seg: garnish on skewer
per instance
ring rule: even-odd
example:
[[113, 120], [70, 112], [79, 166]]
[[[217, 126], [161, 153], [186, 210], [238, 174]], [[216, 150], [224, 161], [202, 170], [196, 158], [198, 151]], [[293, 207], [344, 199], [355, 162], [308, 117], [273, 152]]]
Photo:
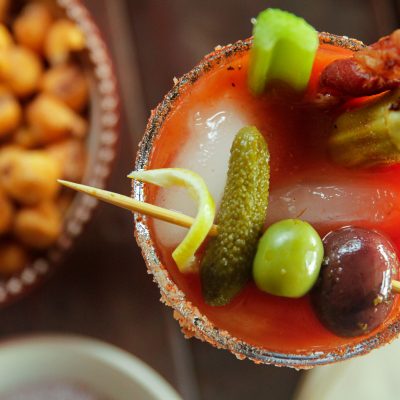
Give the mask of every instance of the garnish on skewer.
[[[67, 181], [59, 180], [59, 183], [66, 187], [91, 196], [105, 202], [130, 211], [140, 213], [149, 216], [184, 227], [190, 227], [194, 219], [183, 214], [160, 207], [144, 202], [138, 201], [130, 197], [85, 185]], [[392, 280], [392, 292], [400, 294], [400, 281]], [[218, 226], [214, 224], [208, 233], [208, 236], [213, 237], [217, 236], [218, 232]]]
[[334, 127], [328, 142], [330, 154], [335, 163], [348, 167], [367, 167], [375, 165], [400, 163], [400, 89], [385, 95], [372, 103], [357, 109], [345, 112], [335, 121]]
[[[243, 287], [251, 277], [251, 268], [258, 240], [263, 228], [268, 200], [269, 180], [269, 154], [265, 140], [257, 128], [250, 126], [240, 130], [236, 136], [232, 146], [227, 183], [217, 219], [221, 225], [217, 235], [208, 245], [201, 265], [201, 276], [204, 296], [207, 302], [213, 305], [227, 304]], [[201, 231], [193, 236], [187, 236], [174, 252], [177, 264], [181, 272], [187, 272], [190, 259], [207, 235], [215, 236], [216, 226], [212, 224], [214, 216], [210, 210], [211, 197], [202, 179], [198, 180], [199, 176], [188, 170], [178, 169], [163, 169], [133, 172], [128, 176], [132, 178], [166, 187], [174, 185], [189, 187], [200, 200], [199, 215], [201, 219], [207, 218], [206, 222], [201, 220]], [[63, 181], [59, 182], [66, 186], [87, 193], [100, 199], [124, 208], [139, 212], [186, 227], [195, 221], [181, 214], [134, 200], [128, 197]], [[185, 247], [185, 239], [189, 245], [189, 251]]]
[[398, 273], [400, 264], [395, 249], [386, 237], [375, 231], [357, 227], [345, 227], [338, 230], [331, 232], [323, 239], [325, 251], [325, 256], [318, 281], [311, 293], [312, 302], [317, 315], [323, 324], [330, 330], [340, 336], [356, 336], [368, 333], [382, 323], [388, 315], [393, 305], [393, 292], [398, 292], [399, 282], [392, 280]]
[[198, 212], [196, 218], [189, 217], [183, 214], [143, 202], [138, 201], [126, 196], [102, 190], [92, 188], [79, 184], [58, 180], [61, 184], [75, 190], [89, 194], [101, 200], [135, 212], [139, 212], [165, 221], [189, 228], [189, 232], [180, 244], [174, 251], [172, 255], [180, 271], [184, 273], [192, 271], [192, 263], [194, 255], [208, 234], [216, 234], [216, 228], [213, 224], [215, 213], [215, 205], [204, 181], [199, 175], [189, 170], [177, 168], [167, 168], [165, 169], [142, 171], [134, 171], [127, 177], [164, 187], [181, 186], [187, 189], [198, 205]]
[[217, 218], [219, 226], [218, 235], [209, 242], [202, 261], [200, 270], [203, 294], [206, 302], [211, 305], [220, 306], [227, 304], [241, 290], [251, 277], [251, 268], [257, 245], [264, 223], [268, 203], [269, 181], [269, 152], [265, 141], [261, 133], [254, 127], [249, 126], [241, 129], [236, 136], [231, 148], [227, 181]]
[[277, 9], [267, 9], [259, 14], [255, 22], [253, 33], [254, 37], [250, 57], [249, 86], [254, 94], [261, 94], [269, 81], [278, 80], [283, 82], [299, 92], [305, 89], [309, 81], [315, 56], [319, 43], [317, 31], [303, 19], [285, 11]]
[[309, 223], [296, 219], [285, 219], [277, 222], [268, 227], [259, 242], [258, 247], [253, 266], [253, 275], [255, 283], [259, 289], [273, 295], [294, 298], [302, 297], [313, 287], [318, 277], [324, 253], [323, 245], [319, 235], [316, 231]]
[[[130, 197], [105, 190], [96, 188], [89, 186], [63, 180], [57, 180], [60, 184], [71, 189], [91, 196], [102, 201], [130, 211], [135, 212], [186, 228], [190, 228], [194, 222], [194, 218], [178, 212], [164, 208], [148, 203], [136, 200]], [[207, 235], [212, 236], [217, 236], [217, 226], [213, 224]]]
[[173, 252], [172, 256], [180, 271], [185, 273], [193, 271], [194, 259], [195, 252], [197, 251], [212, 227], [215, 215], [215, 206], [214, 201], [202, 177], [190, 170], [178, 168], [165, 168], [163, 169], [140, 171], [134, 171], [127, 177], [140, 181], [153, 184], [162, 187], [180, 186], [185, 188], [196, 202], [198, 206], [198, 211], [193, 223], [184, 239]]
[[320, 89], [321, 93], [325, 93], [342, 96], [358, 97], [382, 93], [387, 90], [392, 90], [400, 87], [400, 30], [396, 30], [391, 35], [381, 38], [378, 42], [366, 47], [359, 51], [354, 53], [352, 57], [334, 61], [325, 68], [320, 77]]

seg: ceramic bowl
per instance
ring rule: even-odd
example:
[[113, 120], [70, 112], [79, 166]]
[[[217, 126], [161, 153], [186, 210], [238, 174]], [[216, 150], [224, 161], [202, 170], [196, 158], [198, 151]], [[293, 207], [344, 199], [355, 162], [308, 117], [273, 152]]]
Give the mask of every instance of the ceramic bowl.
[[[104, 187], [111, 171], [112, 163], [115, 157], [119, 131], [119, 99], [116, 79], [113, 66], [109, 52], [100, 32], [89, 12], [79, 0], [54, 0], [61, 12], [78, 25], [86, 37], [87, 48], [82, 55], [82, 62], [90, 81], [89, 130], [87, 141], [88, 160], [83, 179], [83, 183], [100, 188]], [[25, 295], [42, 282], [56, 269], [65, 254], [72, 246], [74, 241], [82, 232], [84, 225], [88, 222], [97, 203], [95, 199], [78, 194], [74, 198], [67, 211], [64, 218], [63, 230], [56, 243], [41, 257], [36, 259], [19, 273], [0, 283], [0, 307], [8, 304]]]
[[24, 337], [0, 343], [0, 398], [14, 392], [23, 391], [42, 385], [50, 384], [61, 384], [82, 387], [108, 400], [182, 400], [172, 387], [159, 375], [143, 362], [132, 355], [115, 347], [96, 340], [74, 336], [63, 336], [38, 336]]

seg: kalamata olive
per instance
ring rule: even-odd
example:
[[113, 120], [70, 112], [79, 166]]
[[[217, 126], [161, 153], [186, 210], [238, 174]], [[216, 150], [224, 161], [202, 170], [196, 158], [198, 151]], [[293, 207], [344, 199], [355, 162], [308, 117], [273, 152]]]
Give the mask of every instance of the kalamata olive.
[[330, 330], [340, 336], [356, 336], [366, 334], [381, 324], [386, 318], [392, 308], [393, 300], [393, 295], [391, 291], [391, 280], [397, 277], [399, 262], [394, 249], [390, 241], [379, 232], [356, 227], [346, 227], [330, 233], [323, 239], [325, 253], [320, 275], [316, 285], [311, 293], [312, 303], [321, 322]]

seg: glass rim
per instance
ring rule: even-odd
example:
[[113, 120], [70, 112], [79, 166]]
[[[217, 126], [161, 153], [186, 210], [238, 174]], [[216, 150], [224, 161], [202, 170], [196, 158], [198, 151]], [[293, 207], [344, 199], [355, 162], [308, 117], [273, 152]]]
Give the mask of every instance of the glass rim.
[[[140, 248], [148, 270], [159, 287], [161, 294], [161, 301], [174, 310], [173, 315], [178, 321], [186, 337], [196, 337], [218, 348], [228, 350], [241, 360], [247, 358], [256, 363], [290, 367], [298, 369], [306, 369], [345, 360], [368, 353], [372, 350], [390, 342], [397, 337], [400, 331], [400, 320], [395, 320], [373, 335], [355, 344], [340, 346], [333, 351], [311, 350], [305, 351], [301, 350], [297, 353], [287, 353], [274, 351], [266, 348], [250, 344], [233, 336], [227, 331], [217, 327], [189, 301], [170, 276], [168, 270], [164, 267], [159, 258], [147, 224], [147, 217], [134, 213], [136, 240]], [[136, 170], [146, 169], [150, 160], [153, 143], [157, 136], [160, 128], [179, 97], [185, 90], [187, 86], [192, 84], [211, 69], [235, 55], [247, 52], [252, 44], [252, 37], [226, 46], [217, 46], [214, 51], [207, 55], [189, 72], [176, 81], [173, 87], [151, 114], [143, 137], [139, 145], [135, 165]], [[323, 32], [319, 34], [320, 43], [329, 44], [356, 51], [365, 46], [362, 42], [345, 36], [339, 36]], [[144, 190], [145, 184], [133, 180], [132, 187], [132, 197], [140, 201], [146, 201]]]

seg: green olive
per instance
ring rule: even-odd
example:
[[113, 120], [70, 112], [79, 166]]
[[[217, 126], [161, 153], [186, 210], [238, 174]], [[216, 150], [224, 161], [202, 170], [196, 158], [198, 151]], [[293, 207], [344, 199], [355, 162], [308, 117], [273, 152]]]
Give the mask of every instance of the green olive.
[[309, 223], [300, 220], [292, 219], [286, 219], [278, 222], [272, 225], [267, 229], [258, 243], [258, 247], [253, 266], [253, 274], [254, 280], [259, 289], [273, 295], [295, 298], [303, 296], [313, 287], [318, 277], [323, 257], [323, 244], [319, 235]]

